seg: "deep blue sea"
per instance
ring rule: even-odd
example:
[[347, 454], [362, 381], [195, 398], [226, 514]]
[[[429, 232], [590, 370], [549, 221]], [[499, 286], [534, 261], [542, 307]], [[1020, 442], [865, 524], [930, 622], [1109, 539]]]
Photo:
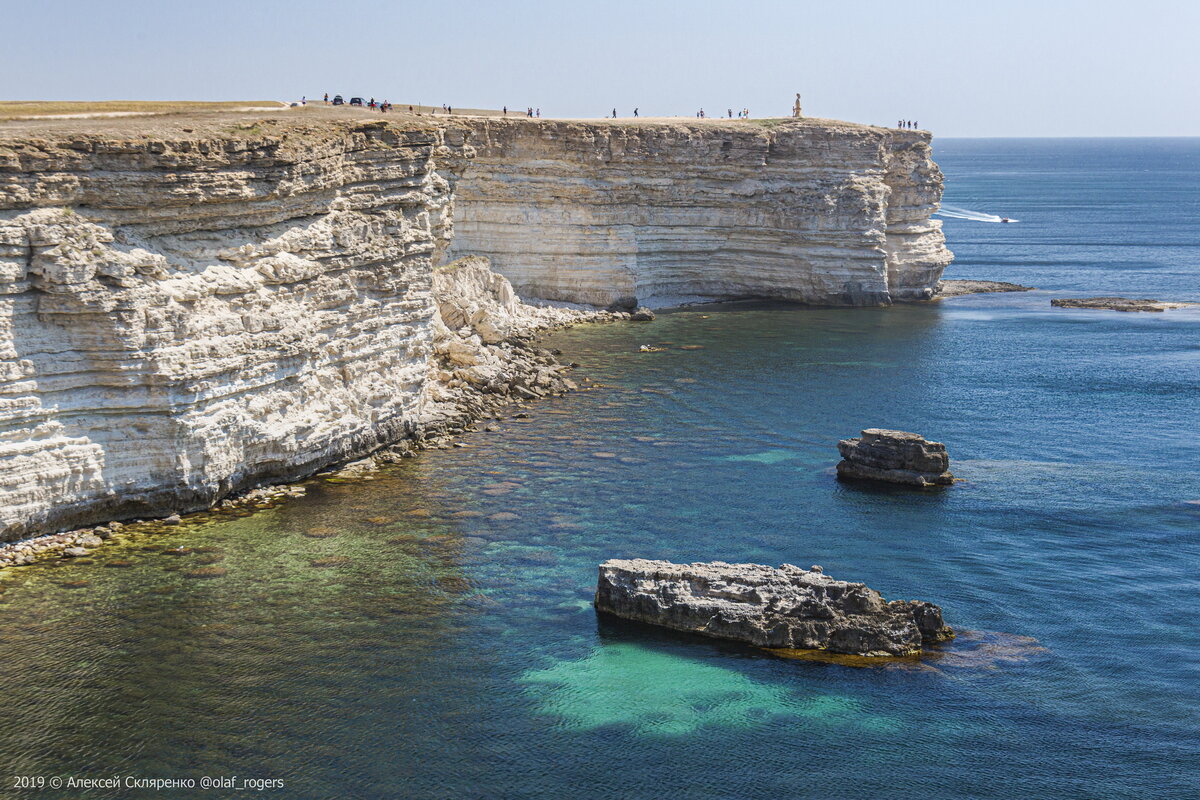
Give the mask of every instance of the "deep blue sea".
[[[552, 336], [586, 389], [464, 438], [465, 448], [428, 452], [367, 480], [312, 479], [307, 497], [251, 513], [201, 516], [167, 534], [131, 536], [84, 563], [31, 566], [0, 579], [0, 759], [11, 776], [277, 777], [286, 784], [259, 796], [295, 798], [1194, 798], [1200, 795], [1200, 523], [1200, 309], [1140, 314], [1050, 308], [1050, 297], [1105, 295], [1200, 301], [1200, 140], [962, 140], [936, 142], [949, 205], [1019, 219], [1011, 225], [948, 219], [944, 229], [957, 258], [946, 277], [1017, 281], [1040, 289], [881, 309], [834, 310], [731, 303], [663, 313], [654, 323], [581, 327]], [[820, 564], [834, 577], [864, 581], [888, 597], [933, 600], [963, 636], [942, 659], [867, 668], [777, 658], [760, 651], [597, 619], [590, 603], [599, 561], [630, 557]], [[836, 441], [871, 425], [912, 430], [946, 443], [961, 483], [941, 491], [874, 489], [835, 481]], [[57, 794], [46, 788], [17, 797], [242, 797], [247, 792], [106, 790]]]

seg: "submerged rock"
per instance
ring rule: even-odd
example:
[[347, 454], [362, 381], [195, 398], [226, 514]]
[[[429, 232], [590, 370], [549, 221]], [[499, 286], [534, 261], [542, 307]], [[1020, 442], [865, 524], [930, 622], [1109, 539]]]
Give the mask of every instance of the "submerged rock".
[[1119, 297], [1095, 297], [1091, 298], [1058, 298], [1050, 300], [1053, 307], [1067, 308], [1113, 310], [1127, 312], [1162, 312], [1166, 310], [1196, 306], [1200, 304], [1194, 303], [1161, 301], [1149, 299], [1134, 299]]
[[944, 444], [928, 441], [918, 434], [877, 428], [863, 429], [861, 437], [839, 441], [838, 448], [843, 459], [837, 466], [838, 477], [844, 479], [859, 479], [910, 485], [922, 487], [953, 484], [954, 479], [949, 470], [949, 459]]
[[613, 560], [600, 564], [595, 603], [597, 610], [623, 618], [763, 647], [817, 650], [866, 656], [906, 656], [920, 652], [922, 647], [953, 638], [954, 632], [943, 623], [940, 607], [924, 601], [885, 601], [880, 594], [861, 583], [834, 580], [817, 567], [807, 570], [787, 563], [777, 568], [757, 564], [697, 563], [686, 565], [645, 559]]

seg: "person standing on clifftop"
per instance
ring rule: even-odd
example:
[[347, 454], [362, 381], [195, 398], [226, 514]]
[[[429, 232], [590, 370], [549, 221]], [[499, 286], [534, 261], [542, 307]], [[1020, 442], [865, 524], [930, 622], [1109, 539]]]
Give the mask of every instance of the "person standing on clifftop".
[[617, 113], [615, 108], [613, 108], [612, 111], [612, 118], [615, 119], [617, 118]]
[[633, 115], [636, 119], [639, 115], [639, 110], [636, 106], [633, 111]]
[[540, 119], [540, 107], [536, 109], [536, 117]]
[[328, 92], [324, 93], [324, 100], [325, 104], [329, 104], [329, 97]]
[[503, 106], [503, 115], [506, 116], [507, 116], [507, 105]]

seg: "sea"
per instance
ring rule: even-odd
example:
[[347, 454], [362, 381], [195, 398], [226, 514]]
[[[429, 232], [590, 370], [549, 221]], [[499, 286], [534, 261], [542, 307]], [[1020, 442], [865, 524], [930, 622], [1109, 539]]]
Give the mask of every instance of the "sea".
[[[944, 220], [955, 261], [945, 277], [1019, 282], [1037, 289], [886, 308], [818, 309], [747, 302], [677, 309], [644, 324], [582, 325], [544, 340], [574, 363], [580, 392], [534, 404], [462, 439], [463, 447], [430, 451], [364, 479], [321, 475], [306, 482], [307, 495], [270, 508], [198, 515], [166, 533], [130, 536], [83, 559], [44, 563], [0, 575], [0, 753], [6, 797], [543, 798], [1196, 798], [1200, 793], [1200, 308], [1143, 314], [1051, 308], [1050, 298], [1108, 295], [1200, 302], [1200, 140], [1194, 139], [936, 140], [949, 206], [974, 213]], [[591, 605], [598, 563], [613, 557], [819, 565], [833, 577], [864, 582], [889, 598], [937, 602], [960, 638], [929, 658], [876, 665], [782, 658], [765, 651], [599, 618]], [[871, 426], [916, 431], [947, 446], [959, 484], [931, 492], [837, 482], [837, 442]], [[115, 779], [117, 786], [69, 789], [68, 779]], [[138, 788], [145, 779], [194, 781], [177, 789]]]

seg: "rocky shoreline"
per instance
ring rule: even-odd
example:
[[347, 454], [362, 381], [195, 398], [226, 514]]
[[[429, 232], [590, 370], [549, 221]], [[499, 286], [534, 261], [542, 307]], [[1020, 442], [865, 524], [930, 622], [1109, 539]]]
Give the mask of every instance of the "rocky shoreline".
[[[473, 431], [476, 422], [502, 419], [504, 410], [525, 407], [530, 402], [567, 393], [579, 387], [565, 375], [573, 367], [557, 360], [558, 353], [536, 346], [538, 334], [587, 322], [610, 322], [631, 320], [629, 312], [533, 306], [520, 301], [507, 280], [491, 271], [486, 258], [466, 258], [435, 270], [433, 293], [439, 309], [430, 372], [422, 400], [422, 412], [405, 437], [355, 461], [329, 466], [296, 479], [300, 481], [316, 476], [359, 477], [424, 450], [451, 448], [460, 434]], [[31, 565], [41, 558], [57, 556], [83, 558], [118, 534], [157, 533], [183, 522], [187, 518], [175, 512], [162, 518], [117, 520], [0, 544], [0, 568]], [[304, 487], [290, 481], [226, 496], [208, 508], [190, 513], [265, 508], [307, 493]]]

